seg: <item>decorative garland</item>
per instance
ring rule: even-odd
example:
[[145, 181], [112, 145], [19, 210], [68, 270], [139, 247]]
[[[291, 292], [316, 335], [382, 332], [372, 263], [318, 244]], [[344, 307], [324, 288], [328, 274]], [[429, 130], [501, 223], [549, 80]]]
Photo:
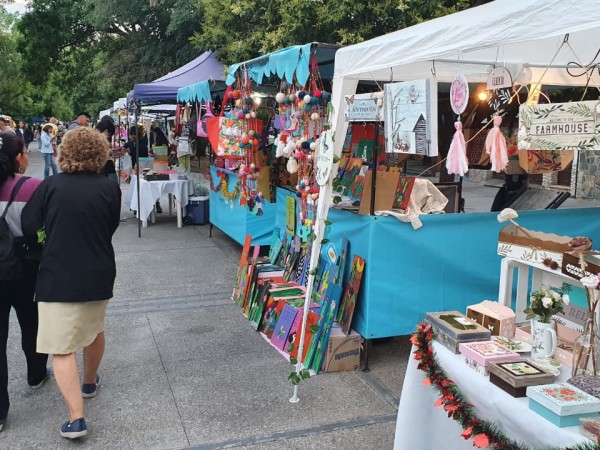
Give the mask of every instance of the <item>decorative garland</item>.
[[210, 189], [214, 192], [218, 192], [220, 191], [223, 196], [228, 199], [231, 200], [235, 199], [240, 193], [240, 188], [241, 184], [240, 181], [236, 183], [232, 192], [229, 192], [227, 174], [226, 172], [218, 170], [217, 174], [220, 179], [219, 183], [215, 187], [211, 174], [209, 177]]
[[[417, 330], [410, 339], [412, 344], [417, 348], [414, 353], [414, 358], [419, 361], [418, 369], [423, 371], [427, 376], [422, 383], [426, 385], [432, 385], [441, 396], [433, 405], [437, 407], [443, 406], [449, 417], [459, 422], [464, 431], [461, 435], [465, 440], [473, 439], [473, 445], [478, 448], [490, 448], [504, 450], [532, 450], [532, 448], [524, 444], [513, 441], [504, 434], [491, 422], [477, 417], [474, 407], [466, 401], [460, 389], [447, 375], [436, 359], [431, 343], [433, 336], [431, 324], [422, 323], [417, 326]], [[600, 450], [600, 444], [586, 443], [567, 448], [566, 450]]]

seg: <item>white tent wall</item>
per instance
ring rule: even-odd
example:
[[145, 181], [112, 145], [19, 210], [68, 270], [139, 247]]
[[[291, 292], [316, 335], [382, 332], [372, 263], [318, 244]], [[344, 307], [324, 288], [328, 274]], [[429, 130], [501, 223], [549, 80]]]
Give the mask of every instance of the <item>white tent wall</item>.
[[[505, 65], [515, 77], [523, 65], [531, 66], [534, 85], [540, 80], [545, 85], [585, 85], [587, 77], [571, 77], [564, 68], [571, 63], [586, 65], [592, 61], [600, 48], [600, 9], [598, 0], [565, 1], [561, 0], [498, 0], [484, 5], [417, 25], [358, 44], [342, 48], [336, 53], [332, 100], [335, 112], [332, 123], [335, 136], [344, 136], [348, 125], [343, 120], [344, 96], [354, 94], [358, 80], [380, 81], [405, 81], [432, 77], [433, 68], [438, 82], [451, 82], [457, 74], [464, 74], [470, 82], [483, 82], [493, 65]], [[600, 76], [597, 70], [590, 80], [590, 86], [600, 86]], [[337, 138], [334, 145], [336, 154], [341, 155], [343, 139]], [[578, 70], [573, 65], [573, 72], [582, 73], [583, 69]], [[568, 33], [568, 44], [562, 44]], [[546, 70], [551, 61], [554, 68]]]

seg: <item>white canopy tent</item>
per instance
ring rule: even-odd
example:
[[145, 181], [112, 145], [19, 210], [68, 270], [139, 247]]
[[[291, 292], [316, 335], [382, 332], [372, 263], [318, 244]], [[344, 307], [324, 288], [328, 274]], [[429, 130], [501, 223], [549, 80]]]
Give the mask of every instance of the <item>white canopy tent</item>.
[[[571, 77], [565, 68], [570, 65], [573, 73], [583, 73], [585, 69], [577, 68], [573, 63], [585, 66], [594, 60], [600, 47], [600, 8], [597, 0], [581, 0], [569, 2], [561, 0], [497, 0], [478, 7], [423, 23], [358, 44], [342, 48], [336, 53], [332, 100], [335, 110], [331, 126], [337, 136], [344, 136], [347, 128], [344, 118], [344, 95], [354, 94], [359, 80], [383, 82], [415, 80], [434, 76], [439, 82], [451, 82], [457, 74], [464, 74], [470, 82], [484, 82], [493, 66], [506, 66], [514, 78], [524, 65], [531, 68], [533, 84], [558, 85], [585, 85], [587, 76]], [[597, 67], [590, 81], [590, 86], [600, 86], [600, 74]], [[335, 139], [335, 154], [341, 154], [343, 139]]]

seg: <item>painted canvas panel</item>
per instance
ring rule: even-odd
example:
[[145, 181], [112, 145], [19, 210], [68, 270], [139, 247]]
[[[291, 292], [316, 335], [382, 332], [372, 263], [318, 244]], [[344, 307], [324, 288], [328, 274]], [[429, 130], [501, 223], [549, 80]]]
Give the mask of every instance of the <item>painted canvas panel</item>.
[[425, 79], [419, 80], [385, 84], [385, 119], [386, 153], [402, 153], [434, 156], [433, 152], [437, 151], [437, 145], [433, 145], [432, 139], [436, 131], [434, 126], [436, 114], [432, 109], [435, 105], [432, 101], [435, 88], [435, 81]]
[[410, 198], [414, 185], [415, 181], [415, 177], [399, 177], [398, 184], [396, 190], [393, 206], [393, 208], [398, 209], [406, 210], [409, 204]]
[[295, 307], [285, 304], [281, 313], [278, 318], [273, 331], [271, 341], [278, 349], [285, 351], [286, 347], [287, 339], [297, 315], [298, 311]]
[[351, 272], [342, 298], [337, 318], [337, 320], [341, 327], [343, 332], [347, 335], [349, 334], [352, 320], [361, 283], [364, 272], [365, 265], [365, 261], [362, 257], [355, 255], [352, 264]]

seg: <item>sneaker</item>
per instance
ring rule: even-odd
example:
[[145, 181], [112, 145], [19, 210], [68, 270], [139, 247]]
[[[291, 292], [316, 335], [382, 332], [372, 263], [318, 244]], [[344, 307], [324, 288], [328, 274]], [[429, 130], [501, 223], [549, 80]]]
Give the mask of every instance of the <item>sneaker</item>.
[[72, 422], [67, 421], [61, 426], [60, 435], [65, 438], [74, 439], [82, 437], [87, 435], [87, 428], [86, 423], [84, 418], [80, 418]]
[[31, 388], [33, 389], [37, 389], [43, 386], [48, 380], [52, 374], [52, 370], [50, 368], [46, 368], [46, 373], [43, 379], [38, 383], [34, 385], [30, 385]]
[[82, 394], [83, 398], [92, 398], [96, 396], [99, 388], [100, 386], [99, 376], [97, 374], [96, 379], [96, 383], [88, 384], [83, 384], [82, 387]]

